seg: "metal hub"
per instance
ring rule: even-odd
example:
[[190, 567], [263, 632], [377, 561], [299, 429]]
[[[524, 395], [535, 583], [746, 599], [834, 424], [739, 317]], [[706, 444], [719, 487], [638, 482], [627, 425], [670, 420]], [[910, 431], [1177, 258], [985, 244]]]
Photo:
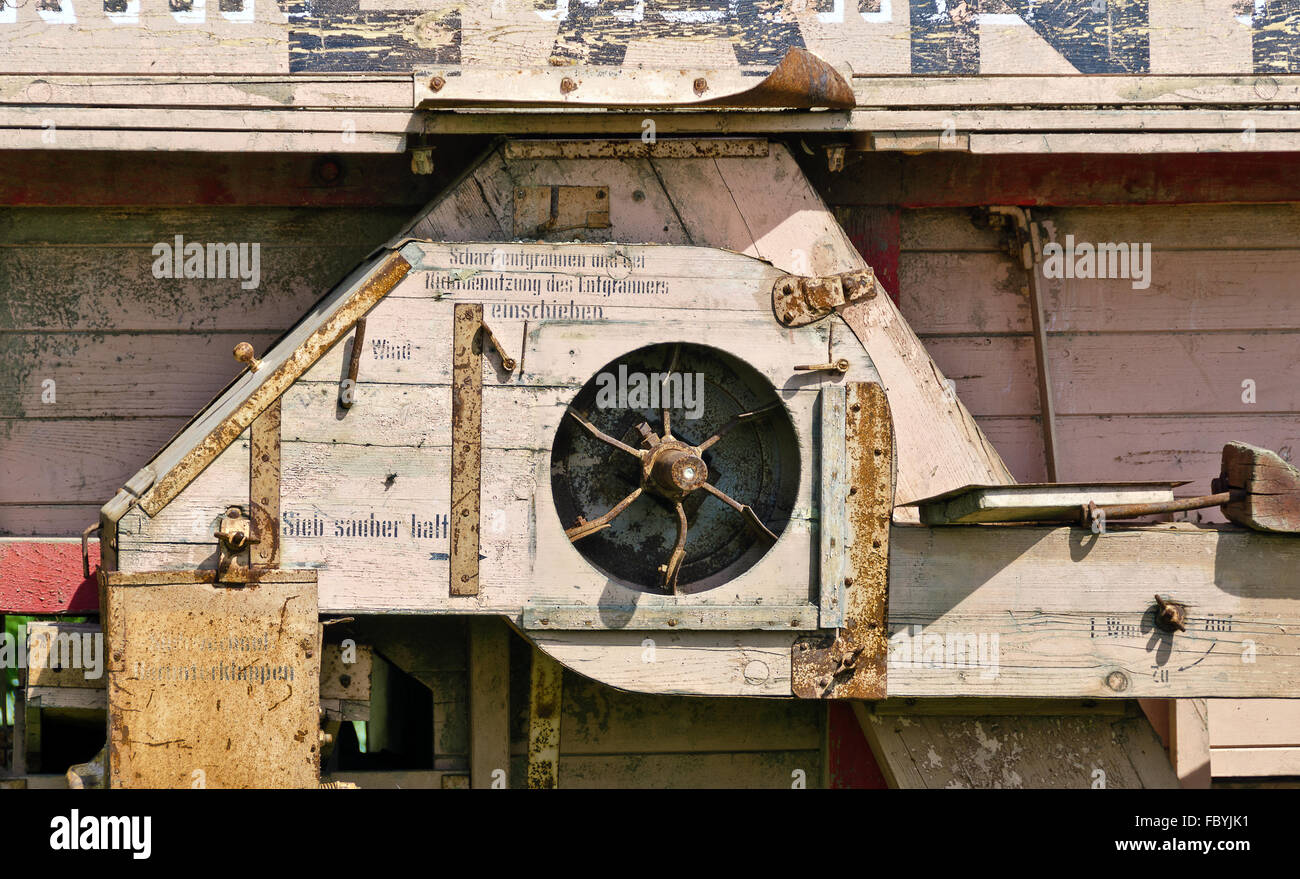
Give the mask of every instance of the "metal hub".
[[[722, 352], [699, 345], [669, 344], [640, 349], [608, 365], [580, 392], [562, 422], [552, 454], [552, 490], [567, 535], [587, 560], [603, 571], [631, 583], [670, 592], [712, 588], [748, 568], [775, 543], [790, 514], [798, 484], [798, 450], [793, 428], [771, 385], [747, 364]], [[677, 378], [677, 387], [692, 379], [705, 390], [703, 405], [686, 408], [666, 399], [652, 409], [643, 398], [626, 407], [601, 407], [595, 387], [596, 380], [616, 374]], [[751, 503], [735, 500], [730, 490]]]

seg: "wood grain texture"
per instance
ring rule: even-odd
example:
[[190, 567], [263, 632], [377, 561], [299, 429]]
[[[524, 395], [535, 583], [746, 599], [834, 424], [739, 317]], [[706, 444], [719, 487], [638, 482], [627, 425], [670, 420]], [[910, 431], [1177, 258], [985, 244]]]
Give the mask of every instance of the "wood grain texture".
[[[1231, 530], [1198, 529], [1184, 524], [1094, 534], [1081, 529], [985, 526], [934, 528], [894, 527], [890, 565], [890, 695], [1054, 695], [1089, 698], [1233, 696], [1279, 696], [1299, 693], [1294, 606], [1297, 543], [1291, 538]], [[1170, 635], [1154, 627], [1152, 591], [1186, 604], [1195, 620], [1187, 632]]]
[[1160, 743], [1143, 717], [1132, 716], [1120, 718], [1079, 716], [998, 718], [993, 716], [975, 719], [932, 716], [885, 716], [872, 714], [864, 703], [853, 706], [877, 754], [886, 755], [882, 763], [891, 787], [939, 789], [968, 788], [1077, 788], [1081, 789], [1176, 788], [1179, 784]]

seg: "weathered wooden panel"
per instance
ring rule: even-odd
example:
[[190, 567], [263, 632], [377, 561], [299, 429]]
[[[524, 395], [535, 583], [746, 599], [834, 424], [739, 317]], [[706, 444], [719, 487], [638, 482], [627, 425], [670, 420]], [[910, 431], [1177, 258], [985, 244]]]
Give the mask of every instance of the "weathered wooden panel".
[[[0, 612], [27, 614], [48, 614], [96, 610], [99, 602], [97, 585], [93, 577], [84, 577], [80, 542], [73, 539], [35, 542], [0, 538]], [[79, 518], [70, 519], [78, 531], [97, 521], [97, 510], [88, 510]], [[91, 540], [88, 545], [88, 557], [92, 574], [99, 561], [98, 540]], [[16, 522], [21, 509], [0, 506], [0, 521], [8, 522], [11, 515]]]
[[1125, 718], [1074, 716], [1046, 717], [985, 717], [974, 720], [956, 717], [871, 714], [865, 702], [853, 706], [881, 761], [891, 787], [943, 789], [960, 788], [1066, 788], [1091, 789], [1176, 788], [1179, 784], [1161, 744], [1143, 717], [1134, 716]]
[[608, 789], [646, 788], [657, 789], [744, 789], [759, 788], [782, 789], [820, 787], [823, 755], [821, 750], [799, 750], [795, 751], [763, 751], [755, 753], [575, 755], [561, 757], [559, 773], [559, 788]]
[[[1093, 534], [1083, 529], [1029, 527], [967, 526], [927, 529], [896, 527], [891, 538], [889, 695], [1030, 695], [1048, 693], [1087, 697], [1288, 696], [1300, 693], [1300, 668], [1294, 634], [1300, 622], [1292, 599], [1300, 585], [1300, 541], [1235, 530], [1203, 530], [1184, 525]], [[1188, 631], [1171, 634], [1155, 628], [1152, 591], [1189, 607]]]
[[1284, 73], [1294, 71], [1295, 14], [1287, 5], [1247, 7], [1221, 0], [1121, 0], [1083, 9], [1065, 0], [1037, 5], [1023, 0], [982, 0], [954, 8], [918, 2], [875, 0], [853, 5], [834, 0], [795, 7], [767, 0], [734, 4], [649, 2], [644, 8], [624, 5], [508, 2], [432, 8], [296, 0], [283, 7], [236, 0], [208, 13], [199, 3], [177, 9], [136, 2], [110, 11], [65, 3], [9, 8], [0, 18], [6, 68], [19, 71], [151, 73], [385, 72], [463, 64], [472, 67], [561, 65], [772, 68], [788, 48], [807, 48], [860, 74], [990, 75], [995, 74], [1080, 74], [1217, 73]]
[[295, 582], [266, 581], [241, 588], [195, 584], [108, 586], [106, 611], [108, 642], [110, 783], [113, 788], [317, 787], [319, 780], [319, 719], [320, 639], [314, 575], [303, 572]]

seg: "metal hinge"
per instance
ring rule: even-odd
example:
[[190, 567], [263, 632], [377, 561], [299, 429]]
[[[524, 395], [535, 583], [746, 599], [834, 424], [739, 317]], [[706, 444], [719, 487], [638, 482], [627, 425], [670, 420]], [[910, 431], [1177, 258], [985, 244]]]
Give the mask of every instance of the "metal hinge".
[[829, 316], [836, 309], [849, 304], [874, 298], [878, 293], [873, 269], [867, 268], [825, 277], [809, 277], [794, 275], [783, 276], [776, 281], [773, 290], [773, 307], [776, 318], [784, 327], [805, 326]]

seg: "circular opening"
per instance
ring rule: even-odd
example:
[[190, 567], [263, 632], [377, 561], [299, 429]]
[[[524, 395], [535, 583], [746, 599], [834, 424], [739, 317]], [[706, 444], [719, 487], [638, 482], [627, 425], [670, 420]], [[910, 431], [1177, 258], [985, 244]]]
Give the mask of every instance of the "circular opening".
[[640, 348], [604, 366], [576, 395], [557, 432], [551, 455], [552, 493], [560, 520], [577, 551], [603, 574], [644, 591], [690, 593], [711, 589], [738, 576], [762, 558], [786, 528], [796, 500], [800, 475], [798, 443], [792, 422], [774, 387], [757, 370], [726, 352], [705, 345], [668, 343]]

